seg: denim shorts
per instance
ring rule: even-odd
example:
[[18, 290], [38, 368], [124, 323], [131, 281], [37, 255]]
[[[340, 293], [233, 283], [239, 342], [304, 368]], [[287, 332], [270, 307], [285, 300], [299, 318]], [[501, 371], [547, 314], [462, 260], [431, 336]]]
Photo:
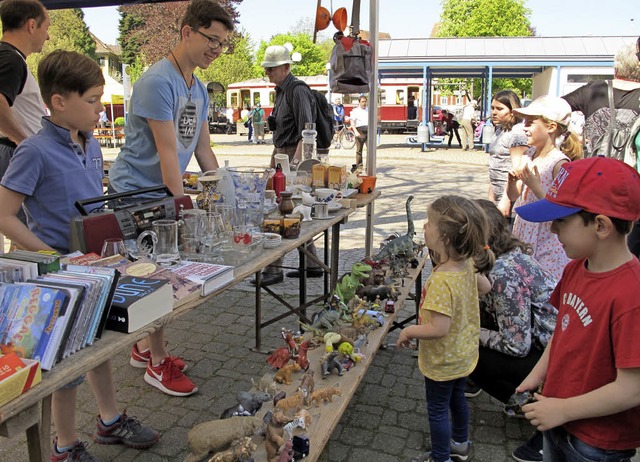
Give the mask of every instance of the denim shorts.
[[560, 426], [551, 430], [544, 432], [544, 462], [629, 462], [636, 452], [635, 449], [623, 450], [606, 450], [592, 446], [582, 441], [578, 438], [569, 433]]

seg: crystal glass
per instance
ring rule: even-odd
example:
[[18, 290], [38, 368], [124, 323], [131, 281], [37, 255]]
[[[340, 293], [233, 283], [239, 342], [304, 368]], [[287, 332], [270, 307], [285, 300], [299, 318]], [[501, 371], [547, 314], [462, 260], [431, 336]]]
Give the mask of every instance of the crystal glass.
[[128, 253], [124, 243], [123, 239], [117, 238], [110, 238], [105, 240], [101, 252], [101, 257], [103, 258], [116, 255], [120, 255], [126, 258], [128, 257]]

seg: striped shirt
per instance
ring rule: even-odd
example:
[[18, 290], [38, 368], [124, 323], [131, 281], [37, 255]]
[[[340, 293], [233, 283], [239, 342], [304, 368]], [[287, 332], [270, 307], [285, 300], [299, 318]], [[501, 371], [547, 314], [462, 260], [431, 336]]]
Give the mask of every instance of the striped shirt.
[[305, 85], [297, 85], [292, 92], [293, 100], [291, 103], [287, 101], [286, 92], [289, 87], [298, 79], [290, 73], [280, 85], [276, 87], [276, 94], [275, 107], [273, 113], [276, 119], [276, 129], [273, 136], [273, 140], [275, 148], [282, 148], [291, 146], [295, 146], [302, 137], [301, 133], [304, 128], [306, 122], [315, 122], [316, 107], [310, 90]]

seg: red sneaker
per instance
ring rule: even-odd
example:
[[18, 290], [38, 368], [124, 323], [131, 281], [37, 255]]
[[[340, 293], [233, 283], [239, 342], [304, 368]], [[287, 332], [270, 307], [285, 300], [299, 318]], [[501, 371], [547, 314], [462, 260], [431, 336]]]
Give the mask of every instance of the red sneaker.
[[170, 357], [166, 357], [158, 366], [152, 366], [151, 362], [148, 363], [144, 377], [145, 381], [165, 393], [174, 396], [188, 396], [198, 391], [197, 387], [190, 379], [186, 377], [175, 363]]
[[[137, 343], [134, 343], [131, 352], [130, 361], [130, 365], [136, 368], [146, 368], [151, 358], [151, 354], [149, 349], [143, 352], [140, 352], [137, 346]], [[181, 358], [174, 356], [169, 356], [175, 364], [182, 372], [186, 371], [188, 366]]]

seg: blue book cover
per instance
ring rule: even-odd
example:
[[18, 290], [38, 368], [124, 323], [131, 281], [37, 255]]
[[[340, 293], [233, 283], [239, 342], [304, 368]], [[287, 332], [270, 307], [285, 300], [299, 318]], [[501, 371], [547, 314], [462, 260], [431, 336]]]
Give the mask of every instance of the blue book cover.
[[50, 316], [48, 319], [39, 341], [33, 355], [32, 359], [36, 359], [42, 363], [43, 358], [51, 340], [54, 332], [55, 326], [60, 315], [64, 315], [69, 299], [68, 295], [65, 291], [54, 289], [51, 290], [55, 290], [56, 294], [51, 302], [53, 308]]
[[19, 284], [20, 288], [13, 300], [15, 310], [7, 328], [4, 343], [10, 351], [14, 351], [19, 356], [25, 358], [32, 358], [45, 329], [49, 324], [54, 311], [56, 298], [58, 294], [57, 290], [37, 286], [33, 284]]

